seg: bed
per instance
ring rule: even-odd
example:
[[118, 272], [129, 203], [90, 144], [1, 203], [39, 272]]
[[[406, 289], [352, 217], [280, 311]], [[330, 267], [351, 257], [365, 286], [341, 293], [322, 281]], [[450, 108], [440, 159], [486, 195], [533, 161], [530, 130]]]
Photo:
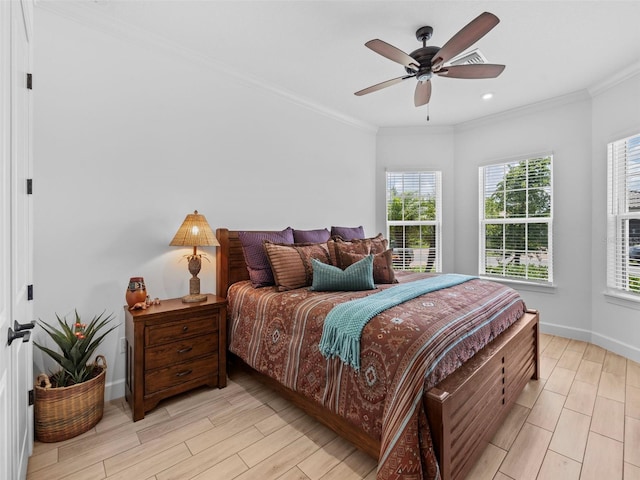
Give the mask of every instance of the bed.
[[[410, 370], [418, 369], [419, 373], [415, 380], [407, 379], [408, 375], [394, 375], [383, 383], [376, 377], [374, 389], [349, 392], [347, 387], [368, 382], [370, 372], [365, 361], [358, 372], [336, 359], [317, 361], [315, 351], [302, 353], [307, 365], [291, 366], [293, 354], [266, 350], [266, 356], [260, 360], [251, 353], [255, 340], [240, 340], [242, 331], [255, 329], [261, 323], [241, 312], [245, 305], [266, 305], [266, 299], [251, 296], [261, 294], [273, 300], [285, 294], [284, 306], [259, 307], [272, 314], [259, 336], [271, 339], [287, 330], [282, 328], [267, 332], [267, 324], [286, 311], [308, 310], [305, 322], [315, 326], [316, 333], [307, 333], [307, 343], [318, 342], [318, 312], [327, 312], [318, 306], [326, 300], [308, 289], [276, 293], [273, 288], [253, 289], [248, 281], [249, 276], [238, 231], [221, 228], [216, 233], [220, 246], [217, 252], [217, 295], [229, 298], [228, 319], [238, 323], [228, 325], [231, 369], [246, 368], [261, 381], [368, 454], [379, 461], [378, 480], [393, 478], [407, 480], [439, 477], [445, 480], [456, 480], [465, 478], [504, 419], [529, 380], [538, 378], [538, 312], [525, 308], [501, 327], [491, 325], [490, 329], [500, 332], [494, 336], [478, 328], [477, 333], [489, 338], [488, 343], [476, 351], [474, 346], [466, 346], [472, 353], [456, 353], [453, 359], [442, 354], [440, 364], [462, 363], [433, 370], [412, 363]], [[504, 286], [478, 279], [445, 290], [439, 295], [462, 296], [472, 304], [475, 300], [467, 290], [489, 289], [492, 295], [506, 295]], [[419, 297], [375, 317], [385, 317], [389, 325], [405, 314], [403, 309], [411, 310], [410, 302], [421, 302], [420, 307], [434, 303], [425, 297]], [[388, 365], [405, 365], [405, 360], [390, 360], [392, 349], [376, 356], [376, 346], [366, 350], [363, 343], [362, 356], [373, 351], [372, 362], [386, 363], [374, 371], [378, 376]], [[367, 405], [362, 415], [354, 397], [363, 397]], [[292, 306], [294, 297], [302, 299], [304, 307]], [[410, 416], [403, 416], [407, 405], [415, 407]], [[411, 402], [417, 388], [419, 400]], [[342, 294], [336, 293], [329, 304]], [[402, 415], [392, 413], [401, 409]]]

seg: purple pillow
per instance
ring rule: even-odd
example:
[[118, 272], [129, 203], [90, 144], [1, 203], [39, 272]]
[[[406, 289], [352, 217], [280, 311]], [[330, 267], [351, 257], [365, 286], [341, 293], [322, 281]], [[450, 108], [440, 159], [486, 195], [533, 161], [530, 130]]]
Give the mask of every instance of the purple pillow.
[[330, 231], [326, 229], [306, 230], [293, 230], [293, 235], [295, 243], [320, 243], [327, 242], [330, 238]]
[[356, 239], [364, 239], [365, 237], [364, 230], [362, 226], [356, 227], [345, 227], [331, 226], [331, 236], [338, 236], [342, 238], [342, 240], [348, 241]]
[[288, 227], [282, 231], [238, 231], [238, 237], [242, 246], [249, 274], [250, 279], [254, 287], [258, 288], [275, 284], [273, 274], [263, 244], [265, 240], [275, 243], [288, 244], [294, 243], [293, 232], [292, 228]]

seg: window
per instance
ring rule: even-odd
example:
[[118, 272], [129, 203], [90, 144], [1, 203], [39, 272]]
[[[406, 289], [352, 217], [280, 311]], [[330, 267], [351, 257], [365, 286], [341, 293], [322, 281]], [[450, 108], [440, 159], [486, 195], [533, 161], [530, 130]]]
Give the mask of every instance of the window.
[[553, 282], [552, 254], [552, 155], [539, 157], [480, 167], [480, 274], [490, 276], [543, 283]]
[[608, 192], [607, 263], [607, 284], [609, 288], [625, 293], [640, 294], [640, 134], [608, 144]]
[[387, 238], [393, 251], [393, 269], [435, 272], [441, 271], [440, 249], [441, 197], [441, 171], [424, 172], [386, 172], [386, 183]]

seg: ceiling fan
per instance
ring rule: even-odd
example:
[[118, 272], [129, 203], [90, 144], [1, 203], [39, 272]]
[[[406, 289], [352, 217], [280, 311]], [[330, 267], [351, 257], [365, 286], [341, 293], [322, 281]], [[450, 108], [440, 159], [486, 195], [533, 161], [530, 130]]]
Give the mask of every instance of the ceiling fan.
[[422, 42], [423, 46], [408, 54], [390, 44], [378, 39], [371, 40], [365, 43], [368, 48], [385, 57], [404, 66], [407, 73], [406, 75], [385, 81], [356, 92], [357, 96], [368, 94], [401, 82], [410, 78], [416, 78], [418, 82], [414, 93], [414, 105], [418, 107], [429, 103], [431, 95], [431, 79], [434, 74], [443, 77], [466, 79], [475, 79], [494, 78], [501, 74], [505, 67], [504, 65], [492, 64], [447, 65], [444, 64], [449, 61], [479, 40], [500, 22], [495, 15], [488, 12], [484, 12], [473, 20], [454, 35], [443, 47], [431, 46], [426, 46], [426, 42], [431, 38], [434, 29], [429, 26], [423, 26], [416, 31], [416, 39]]

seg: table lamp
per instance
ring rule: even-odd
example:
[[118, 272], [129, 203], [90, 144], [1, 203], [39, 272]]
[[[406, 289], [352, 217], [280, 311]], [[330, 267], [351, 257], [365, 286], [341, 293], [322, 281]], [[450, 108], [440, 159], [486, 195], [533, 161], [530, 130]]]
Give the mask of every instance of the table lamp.
[[197, 246], [220, 246], [204, 215], [199, 214], [196, 209], [193, 214], [188, 214], [172, 240], [169, 246], [186, 246], [193, 247], [193, 254], [187, 255], [189, 271], [192, 275], [189, 282], [189, 294], [181, 298], [184, 303], [192, 303], [205, 301], [207, 298], [207, 294], [200, 294], [200, 280], [197, 276], [201, 269], [201, 258], [203, 254], [197, 254]]

